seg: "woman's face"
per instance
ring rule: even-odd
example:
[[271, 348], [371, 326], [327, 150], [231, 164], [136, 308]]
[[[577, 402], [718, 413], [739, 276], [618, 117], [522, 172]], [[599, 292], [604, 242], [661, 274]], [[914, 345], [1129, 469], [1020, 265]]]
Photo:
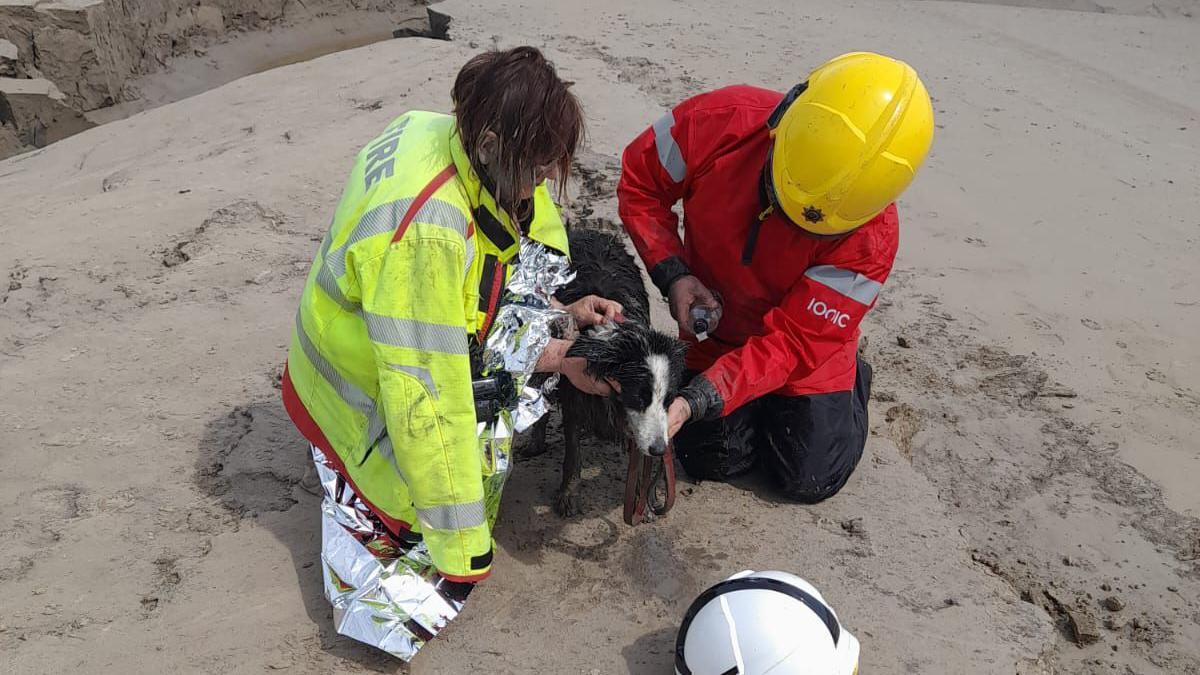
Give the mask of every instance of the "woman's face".
[[[559, 180], [559, 166], [562, 158], [557, 158], [553, 161], [537, 164], [527, 176], [515, 181], [518, 193], [517, 202], [531, 199], [536, 188], [548, 180]], [[496, 134], [489, 130], [484, 136], [479, 146], [478, 157], [479, 161], [489, 172], [495, 182], [502, 184], [513, 184], [506, 180], [507, 176], [497, 175], [497, 167], [494, 166], [499, 144]]]
[[534, 170], [532, 182], [522, 181], [519, 199], [524, 200], [531, 199], [536, 188], [548, 180], [559, 180], [558, 161], [538, 166]]

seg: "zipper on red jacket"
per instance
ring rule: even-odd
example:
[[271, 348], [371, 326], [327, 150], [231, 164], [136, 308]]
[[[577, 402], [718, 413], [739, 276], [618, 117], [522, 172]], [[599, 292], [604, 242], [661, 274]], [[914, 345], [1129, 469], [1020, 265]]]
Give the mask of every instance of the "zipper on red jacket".
[[768, 161], [764, 166], [758, 188], [758, 202], [761, 210], [750, 225], [742, 253], [741, 260], [742, 266], [749, 266], [752, 261], [761, 227], [763, 223], [774, 212], [774, 203], [768, 191], [768, 183], [769, 177], [768, 168], [770, 164], [770, 154], [768, 154]]
[[746, 241], [743, 249], [741, 261], [744, 266], [748, 266], [751, 264], [757, 241], [758, 236], [763, 222], [770, 216], [773, 211], [773, 206], [768, 205], [763, 211], [758, 214], [751, 224], [748, 231]]

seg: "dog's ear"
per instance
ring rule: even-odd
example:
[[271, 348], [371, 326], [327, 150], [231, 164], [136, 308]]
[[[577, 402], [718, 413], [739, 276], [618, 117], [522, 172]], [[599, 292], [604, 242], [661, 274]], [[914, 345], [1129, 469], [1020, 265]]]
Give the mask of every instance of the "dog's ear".
[[649, 330], [645, 338], [648, 343], [648, 350], [652, 353], [665, 354], [674, 366], [682, 362], [688, 349], [688, 344], [676, 338], [656, 330]]
[[617, 371], [625, 359], [621, 355], [623, 350], [620, 330], [614, 330], [597, 335], [596, 330], [592, 329], [580, 335], [568, 350], [567, 356], [584, 358], [587, 363], [587, 372], [590, 376], [600, 379], [615, 377]]

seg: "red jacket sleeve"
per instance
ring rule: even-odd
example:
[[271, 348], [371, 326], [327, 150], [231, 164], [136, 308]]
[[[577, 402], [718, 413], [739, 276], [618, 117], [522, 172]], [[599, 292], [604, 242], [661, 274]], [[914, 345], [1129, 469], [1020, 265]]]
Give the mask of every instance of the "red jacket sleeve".
[[896, 213], [894, 205], [883, 212], [879, 232], [861, 232], [862, 239], [849, 238], [821, 257], [820, 262], [810, 267], [778, 306], [768, 311], [764, 317], [764, 334], [750, 338], [744, 345], [722, 356], [691, 385], [703, 390], [700, 397], [688, 396], [689, 402], [701, 400], [704, 410], [694, 411], [697, 418], [710, 418], [728, 414], [750, 401], [777, 390], [787, 382], [810, 373], [843, 348], [847, 342], [857, 340], [860, 321], [874, 305], [878, 294], [891, 270], [896, 251]]
[[[623, 152], [621, 174], [617, 189], [619, 216], [637, 251], [656, 285], [665, 292], [664, 285], [687, 272], [682, 260], [683, 245], [678, 233], [678, 218], [671, 208], [683, 196], [686, 164], [673, 131], [679, 125], [670, 111], [640, 134]], [[659, 145], [665, 148], [660, 154]]]
[[735, 138], [728, 130], [739, 126], [730, 122], [737, 116], [748, 114], [745, 87], [728, 87], [687, 99], [653, 123], [631, 142], [623, 153], [621, 174], [617, 189], [619, 216], [654, 283], [665, 294], [670, 281], [689, 272], [683, 257], [684, 249], [678, 231], [678, 218], [671, 208], [687, 193], [693, 177], [701, 173], [720, 149]]

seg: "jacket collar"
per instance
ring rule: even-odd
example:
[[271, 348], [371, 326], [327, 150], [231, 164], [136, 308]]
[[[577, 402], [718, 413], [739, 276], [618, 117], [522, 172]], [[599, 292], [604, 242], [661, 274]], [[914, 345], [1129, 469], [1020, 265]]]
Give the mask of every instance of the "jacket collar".
[[568, 245], [558, 212], [545, 185], [538, 186], [532, 199], [532, 207], [528, 222], [516, 223], [507, 212], [499, 208], [491, 190], [487, 187], [470, 162], [455, 124], [451, 127], [449, 141], [450, 154], [477, 228], [490, 241], [500, 249], [505, 258], [517, 252], [522, 233], [534, 240], [568, 255]]
[[478, 230], [504, 253], [516, 247], [519, 240], [519, 230], [506, 212], [499, 208], [493, 194], [485, 185], [469, 160], [456, 126], [451, 127], [449, 143], [451, 156]]

